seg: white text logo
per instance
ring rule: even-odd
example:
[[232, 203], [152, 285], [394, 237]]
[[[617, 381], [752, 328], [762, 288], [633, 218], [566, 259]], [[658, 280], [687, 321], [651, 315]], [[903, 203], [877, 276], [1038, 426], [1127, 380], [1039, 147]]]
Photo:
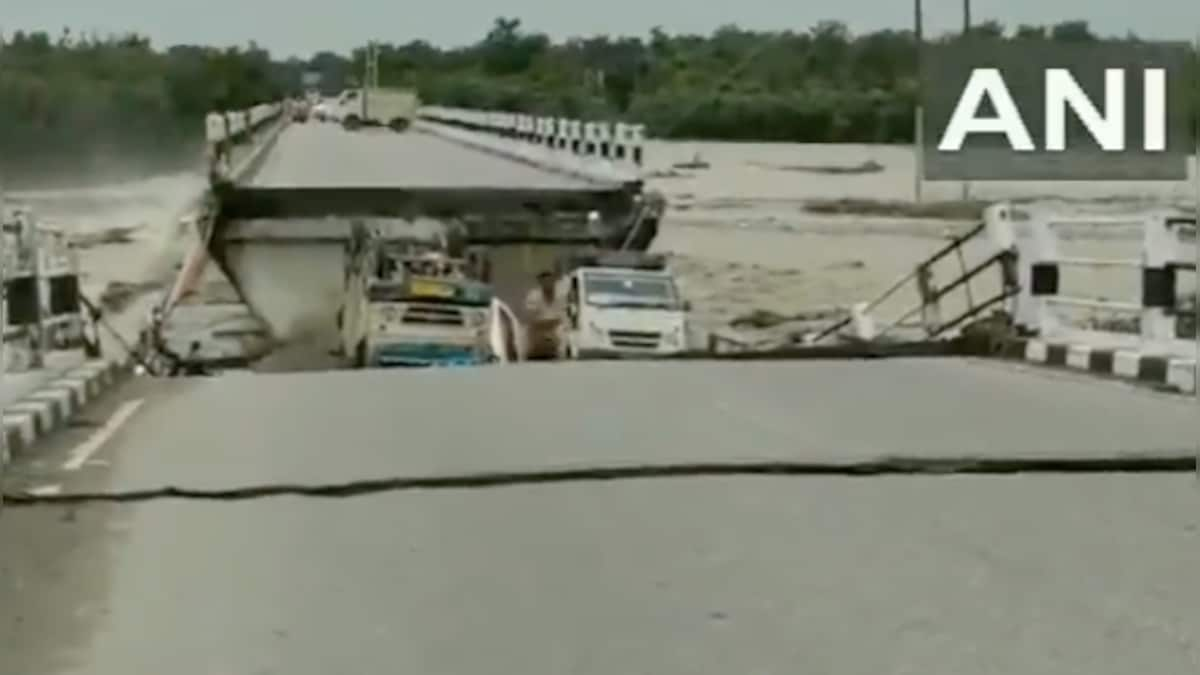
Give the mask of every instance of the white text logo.
[[[1067, 150], [1067, 108], [1073, 112], [1102, 150], [1121, 153], [1127, 149], [1126, 100], [1126, 69], [1106, 68], [1103, 110], [1091, 99], [1068, 69], [1052, 68], [1044, 71], [1044, 151], [1062, 152]], [[940, 152], [961, 151], [968, 134], [1004, 134], [1010, 148], [1019, 152], [1039, 151], [999, 69], [979, 68], [972, 71], [937, 147]], [[1167, 113], [1166, 70], [1162, 68], [1142, 69], [1142, 151], [1165, 152], [1167, 148]], [[981, 104], [986, 98], [997, 114], [993, 117], [978, 117]]]

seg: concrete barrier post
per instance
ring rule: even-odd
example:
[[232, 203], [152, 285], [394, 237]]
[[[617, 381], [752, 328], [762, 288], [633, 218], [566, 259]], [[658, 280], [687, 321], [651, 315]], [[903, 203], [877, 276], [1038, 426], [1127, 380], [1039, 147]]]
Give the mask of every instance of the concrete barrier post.
[[594, 122], [584, 122], [584, 154], [593, 158], [598, 155], [599, 147], [599, 142], [598, 125]]
[[1008, 204], [998, 204], [985, 211], [985, 223], [990, 231], [1003, 233], [1005, 222], [1012, 236], [1012, 243], [1017, 255], [1017, 279], [1019, 290], [1013, 302], [1013, 323], [1026, 334], [1038, 334], [1045, 329], [1043, 322], [1049, 309], [1044, 299], [1057, 293], [1057, 267], [1053, 262], [1053, 258], [1046, 259], [1045, 242], [1049, 224], [1041, 214], [1035, 214], [1026, 208], [1018, 208]]
[[632, 125], [630, 130], [631, 158], [634, 165], [639, 168], [643, 166], [644, 160], [644, 153], [643, 148], [645, 140], [645, 129], [644, 125]]
[[1030, 291], [1037, 317], [1037, 325], [1040, 333], [1053, 333], [1059, 328], [1060, 322], [1052, 307], [1050, 300], [1060, 293], [1061, 280], [1059, 260], [1061, 259], [1058, 232], [1043, 209], [1033, 211], [1031, 222], [1032, 246], [1029, 269], [1029, 279]]
[[611, 142], [611, 125], [607, 122], [602, 121], [593, 123], [593, 141], [595, 145], [595, 151], [593, 155], [596, 165], [603, 171], [604, 175], [614, 175], [614, 168], [610, 160]]
[[1166, 214], [1158, 213], [1147, 219], [1143, 225], [1142, 260], [1142, 280], [1140, 332], [1142, 338], [1151, 341], [1162, 341], [1174, 339], [1176, 335], [1176, 267], [1181, 258], [1179, 234]]
[[568, 120], [568, 149], [574, 155], [581, 155], [583, 151], [583, 126], [581, 121], [574, 119]]
[[556, 122], [554, 146], [556, 150], [565, 150], [569, 149], [570, 143], [569, 129], [570, 123], [570, 119], [563, 117], [559, 117]]
[[629, 132], [629, 125], [622, 123], [616, 123], [613, 128], [613, 135], [612, 146], [610, 154], [615, 165], [625, 168], [631, 164], [628, 152]]

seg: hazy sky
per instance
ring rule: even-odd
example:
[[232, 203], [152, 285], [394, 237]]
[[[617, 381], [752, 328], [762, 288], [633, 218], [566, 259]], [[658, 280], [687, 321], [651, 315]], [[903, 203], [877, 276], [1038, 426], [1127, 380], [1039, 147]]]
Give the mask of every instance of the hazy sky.
[[[497, 14], [520, 17], [526, 27], [558, 37], [602, 33], [644, 35], [657, 24], [672, 32], [708, 32], [720, 25], [733, 22], [747, 28], [804, 29], [823, 19], [839, 19], [856, 31], [912, 25], [912, 0], [739, 0], [730, 3], [669, 0], [603, 0], [583, 3], [578, 0], [509, 0], [498, 5], [480, 0], [437, 0], [428, 4], [401, 0], [83, 0], [0, 0], [0, 30], [43, 29], [58, 32], [64, 26], [108, 32], [136, 30], [151, 37], [156, 44], [197, 43], [217, 45], [243, 44], [253, 39], [279, 56], [308, 55], [320, 49], [346, 51], [371, 39], [401, 42], [418, 37], [443, 46], [465, 44], [481, 38]], [[1099, 33], [1123, 34], [1130, 30], [1144, 37], [1194, 40], [1200, 31], [1200, 0], [972, 0], [975, 20], [994, 18], [1005, 23], [1051, 23], [1062, 19], [1086, 18]], [[927, 30], [934, 34], [961, 26], [962, 0], [924, 0]]]

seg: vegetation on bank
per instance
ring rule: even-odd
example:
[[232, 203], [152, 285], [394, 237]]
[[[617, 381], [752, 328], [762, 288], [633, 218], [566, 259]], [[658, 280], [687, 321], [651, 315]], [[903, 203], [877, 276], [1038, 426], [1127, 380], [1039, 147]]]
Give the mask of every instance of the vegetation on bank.
[[[416, 87], [427, 102], [473, 107], [501, 108], [556, 115], [634, 119], [646, 123], [654, 136], [670, 138], [818, 142], [910, 142], [917, 88], [915, 40], [911, 31], [883, 31], [855, 36], [838, 22], [822, 22], [808, 31], [756, 32], [726, 26], [707, 36], [671, 35], [654, 28], [645, 38], [600, 36], [553, 43], [547, 36], [523, 30], [518, 19], [498, 18], [480, 42], [464, 48], [441, 49], [423, 42], [380, 45], [380, 83]], [[61, 35], [16, 32], [0, 37], [0, 170], [11, 177], [74, 169], [82, 174], [132, 158], [141, 169], [154, 170], [197, 159], [203, 116], [208, 110], [241, 108], [300, 92], [305, 71], [321, 72], [326, 94], [351, 84], [363, 69], [364, 49], [345, 56], [323, 51], [306, 60], [279, 61], [255, 45], [233, 50], [184, 45], [157, 50], [142, 36], [97, 37], [64, 31]], [[1074, 42], [1101, 40], [1082, 21], [1045, 27], [1021, 26], [1011, 31], [991, 21], [973, 30], [978, 39]]]

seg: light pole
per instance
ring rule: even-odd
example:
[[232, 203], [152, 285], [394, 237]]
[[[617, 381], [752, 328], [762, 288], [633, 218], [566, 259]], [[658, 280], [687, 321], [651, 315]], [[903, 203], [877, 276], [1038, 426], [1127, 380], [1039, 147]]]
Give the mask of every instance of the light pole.
[[44, 321], [42, 297], [42, 260], [41, 249], [36, 222], [27, 221], [22, 225], [29, 228], [29, 244], [32, 256], [33, 291], [34, 299], [34, 339], [32, 343], [33, 351], [31, 359], [31, 366], [36, 369], [44, 367]]
[[362, 92], [362, 117], [364, 120], [368, 119], [368, 97], [371, 90], [378, 88], [378, 48], [375, 41], [370, 41], [367, 46], [365, 56], [364, 72]]
[[[1200, 100], [1193, 94], [1192, 113], [1194, 117], [1194, 140], [1193, 181], [1195, 185], [1194, 204], [1195, 232], [1195, 259], [1196, 269], [1193, 276], [1196, 280], [1194, 284], [1194, 339], [1196, 343], [1195, 365], [1193, 373], [1193, 385], [1198, 405], [1200, 405]], [[1200, 34], [1197, 34], [1193, 56], [1196, 76], [1200, 78]], [[1200, 480], [1200, 434], [1198, 434], [1198, 442], [1196, 456], [1196, 477]], [[1193, 87], [1200, 85], [1200, 83], [1191, 83]]]
[[[969, 35], [971, 28], [971, 0], [963, 0], [963, 32], [964, 39]], [[961, 201], [966, 202], [970, 197], [970, 180], [963, 180], [961, 187]]]
[[[7, 363], [6, 340], [4, 335], [7, 331], [8, 323], [8, 285], [7, 281], [9, 249], [7, 231], [8, 217], [2, 187], [0, 187], [0, 385], [7, 372]], [[7, 433], [1, 433], [0, 438], [0, 462], [6, 462], [9, 458], [9, 449], [7, 445]]]
[[914, 119], [915, 124], [914, 135], [914, 198], [916, 203], [922, 203], [922, 187], [924, 175], [923, 148], [924, 140], [923, 107], [920, 98], [923, 85], [922, 60], [921, 56], [923, 41], [923, 23], [922, 0], [914, 0], [914, 31], [916, 54], [915, 58], [918, 90], [918, 99]]

